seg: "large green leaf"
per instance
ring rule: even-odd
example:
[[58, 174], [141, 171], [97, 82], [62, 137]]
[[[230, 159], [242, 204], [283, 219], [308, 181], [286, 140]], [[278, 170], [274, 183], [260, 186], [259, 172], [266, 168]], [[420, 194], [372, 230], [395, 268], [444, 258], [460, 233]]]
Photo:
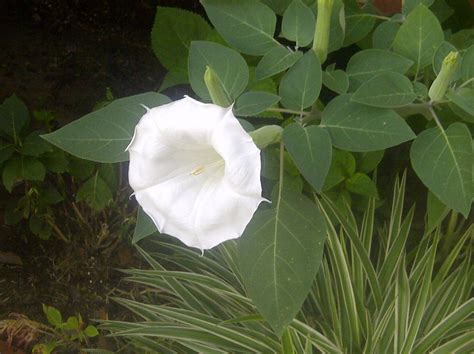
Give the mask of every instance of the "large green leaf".
[[41, 136], [46, 140], [71, 154], [80, 158], [94, 161], [110, 163], [124, 161], [128, 160], [128, 154], [125, 150], [133, 137], [134, 129], [139, 120], [147, 110], [142, 105], [151, 108], [170, 102], [169, 98], [163, 95], [152, 92], [146, 93], [119, 99], [114, 101], [105, 107], [90, 113], [54, 132]]
[[387, 72], [396, 72], [402, 74], [406, 73], [413, 63], [414, 62], [402, 56], [387, 50], [373, 49], [366, 49], [358, 52], [352, 56], [347, 65], [346, 71], [350, 79], [352, 89], [355, 89], [368, 80], [376, 75]]
[[254, 55], [262, 55], [279, 44], [273, 37], [275, 32], [276, 20], [275, 13], [267, 6], [256, 0], [200, 0], [203, 5], [210, 20], [217, 30], [228, 43], [240, 51], [247, 54]]
[[443, 31], [439, 22], [435, 15], [423, 4], [419, 4], [407, 17], [398, 31], [394, 41], [393, 47], [396, 52], [414, 61], [415, 63], [415, 72], [417, 73], [426, 66], [431, 63], [437, 48], [443, 42], [444, 38]]
[[351, 101], [351, 95], [346, 94], [337, 97], [328, 104], [322, 114], [322, 122], [321, 126], [328, 129], [332, 139], [333, 145], [341, 149], [352, 151], [371, 151], [385, 149], [402, 143], [414, 138], [415, 134], [401, 117], [393, 111], [389, 109], [371, 107]]
[[332, 147], [331, 140], [327, 131], [317, 126], [311, 126], [304, 128], [300, 123], [294, 123], [284, 128], [283, 139], [286, 148], [299, 170], [309, 183], [320, 193], [331, 164], [332, 152]]
[[158, 231], [152, 219], [145, 213], [140, 206], [137, 213], [137, 220], [132, 239], [132, 243], [136, 243], [141, 240], [149, 236]]
[[211, 28], [204, 18], [192, 12], [177, 8], [165, 7], [158, 7], [157, 10], [151, 34], [152, 47], [155, 54], [161, 63], [165, 68], [174, 72], [179, 72], [179, 69], [186, 71], [187, 67], [187, 59], [189, 47], [192, 40], [202, 40], [206, 38]]
[[471, 206], [473, 195], [473, 178], [472, 174], [473, 158], [472, 141], [471, 134], [467, 126], [461, 123], [455, 123], [449, 126], [447, 130], [442, 130], [438, 127], [431, 128], [424, 131], [416, 138], [412, 145], [410, 152], [410, 157], [413, 168], [422, 181], [433, 193], [437, 197], [445, 204], [449, 207], [460, 212], [466, 217], [469, 213]]
[[256, 78], [259, 80], [272, 76], [292, 66], [302, 57], [303, 53], [299, 51], [292, 51], [287, 48], [278, 46], [268, 51], [263, 57], [257, 65], [256, 70]]
[[204, 80], [204, 74], [208, 66], [212, 70], [221, 84], [226, 94], [231, 100], [235, 100], [243, 91], [248, 83], [249, 75], [247, 64], [241, 55], [237, 52], [225, 46], [216, 43], [205, 41], [193, 41], [190, 48], [189, 55], [188, 69], [191, 86], [196, 93], [202, 98], [209, 101], [211, 98]]
[[28, 110], [26, 106], [16, 95], [12, 95], [6, 99], [0, 106], [0, 132], [14, 138], [15, 141], [19, 138], [20, 130], [28, 124], [29, 118]]
[[239, 242], [239, 265], [248, 294], [259, 311], [269, 323], [279, 337], [285, 328], [293, 319], [301, 307], [310, 289], [322, 258], [326, 231], [325, 222], [316, 205], [304, 196], [291, 190], [280, 189], [278, 200], [273, 200], [274, 208], [258, 211], [252, 219]]
[[362, 103], [370, 106], [391, 108], [392, 107], [400, 107], [408, 104], [414, 101], [416, 97], [411, 81], [404, 75], [394, 72], [385, 72], [374, 77], [361, 85], [352, 96], [352, 101]]
[[240, 96], [237, 100], [235, 106], [234, 113], [238, 116], [252, 116], [262, 112], [266, 109], [276, 104], [280, 99], [280, 97], [271, 93], [263, 92], [249, 91]]
[[301, 111], [314, 103], [318, 97], [321, 89], [322, 78], [321, 65], [318, 58], [313, 51], [308, 51], [285, 75], [282, 79], [280, 84], [279, 91], [282, 105], [288, 108]]
[[301, 0], [293, 0], [286, 10], [283, 17], [282, 23], [281, 36], [291, 41], [296, 42], [296, 47], [304, 47], [310, 44], [313, 39], [315, 27], [315, 18], [313, 13], [309, 7], [304, 4]]

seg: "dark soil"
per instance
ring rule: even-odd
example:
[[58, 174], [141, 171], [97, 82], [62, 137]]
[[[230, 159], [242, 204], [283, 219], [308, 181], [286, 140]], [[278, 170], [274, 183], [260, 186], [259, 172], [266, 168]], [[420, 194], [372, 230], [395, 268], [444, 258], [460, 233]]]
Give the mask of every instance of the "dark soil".
[[[104, 100], [109, 87], [115, 98], [156, 90], [160, 84], [165, 72], [151, 50], [150, 37], [156, 6], [176, 6], [193, 10], [200, 8], [199, 1], [105, 0], [94, 1], [30, 0], [0, 0], [0, 102], [14, 93], [26, 103], [30, 111], [45, 110], [53, 112], [62, 125], [90, 112], [95, 103]], [[139, 266], [140, 262], [129, 242], [131, 232], [126, 233], [120, 219], [128, 216], [106, 213], [90, 216], [91, 228], [87, 230], [80, 226], [74, 227], [74, 215], [70, 206], [65, 204], [64, 220], [58, 226], [71, 232], [71, 243], [66, 243], [55, 238], [45, 241], [29, 233], [28, 228], [0, 225], [0, 321], [16, 314], [24, 315], [33, 320], [45, 322], [41, 304], [56, 306], [66, 318], [80, 313], [85, 320], [110, 317], [117, 319], [128, 315], [109, 303], [109, 297], [121, 291], [134, 291], [120, 283], [121, 275], [115, 268]], [[179, 89], [166, 92], [171, 97], [180, 97]], [[67, 220], [67, 212], [72, 220]]]

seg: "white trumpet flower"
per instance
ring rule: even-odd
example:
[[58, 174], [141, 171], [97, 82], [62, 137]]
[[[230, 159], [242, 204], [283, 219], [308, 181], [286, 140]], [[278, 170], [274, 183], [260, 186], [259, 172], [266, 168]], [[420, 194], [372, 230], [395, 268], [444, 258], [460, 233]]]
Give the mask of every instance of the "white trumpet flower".
[[261, 168], [260, 151], [232, 113], [232, 109], [199, 102], [189, 97], [148, 110], [136, 126], [134, 135], [128, 149], [130, 156], [129, 181], [137, 201], [154, 222], [159, 231], [175, 237], [188, 246], [202, 249], [209, 249], [227, 240], [238, 238], [243, 232], [263, 198], [260, 177]]

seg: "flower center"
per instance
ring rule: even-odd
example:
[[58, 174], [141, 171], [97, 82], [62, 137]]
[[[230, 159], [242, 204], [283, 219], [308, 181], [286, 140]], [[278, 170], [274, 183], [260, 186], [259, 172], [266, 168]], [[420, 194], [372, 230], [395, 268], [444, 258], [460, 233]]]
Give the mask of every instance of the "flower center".
[[216, 172], [220, 167], [225, 165], [225, 161], [219, 155], [219, 158], [214, 161], [208, 163], [202, 164], [197, 165], [190, 173], [191, 175], [196, 176], [200, 175], [206, 171], [212, 170], [212, 171]]

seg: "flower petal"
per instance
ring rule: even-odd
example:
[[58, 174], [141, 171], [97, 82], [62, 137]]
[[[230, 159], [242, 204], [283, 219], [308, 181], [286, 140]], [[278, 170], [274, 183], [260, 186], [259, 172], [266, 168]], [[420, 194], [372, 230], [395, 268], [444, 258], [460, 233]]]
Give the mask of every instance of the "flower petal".
[[231, 109], [226, 109], [215, 105], [201, 103], [186, 96], [184, 99], [152, 109], [144, 115], [136, 127], [134, 136], [128, 149], [130, 154], [129, 181], [142, 208], [154, 221], [160, 231], [176, 237], [188, 246], [204, 249], [211, 248], [226, 240], [239, 237], [252, 217], [260, 202], [264, 200], [261, 196], [260, 171], [261, 167], [259, 150], [234, 116]]

